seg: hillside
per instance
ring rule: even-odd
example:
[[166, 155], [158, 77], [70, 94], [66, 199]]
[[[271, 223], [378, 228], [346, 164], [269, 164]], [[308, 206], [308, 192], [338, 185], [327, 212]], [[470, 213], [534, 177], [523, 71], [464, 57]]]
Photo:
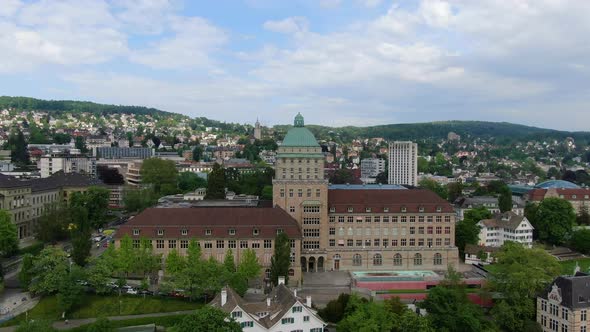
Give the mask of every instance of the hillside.
[[163, 111], [158, 109], [139, 106], [129, 106], [101, 104], [85, 101], [57, 100], [45, 100], [26, 97], [22, 97], [0, 96], [0, 109], [11, 108], [22, 111], [36, 110], [59, 113], [75, 112], [87, 112], [99, 115], [114, 114], [126, 114], [168, 116], [177, 117], [182, 115]]

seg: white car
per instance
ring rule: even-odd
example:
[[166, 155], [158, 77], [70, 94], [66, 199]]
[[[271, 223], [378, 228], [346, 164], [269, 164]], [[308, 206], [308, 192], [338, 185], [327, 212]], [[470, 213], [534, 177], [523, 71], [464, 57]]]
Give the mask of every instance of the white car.
[[127, 294], [136, 295], [138, 294], [138, 291], [132, 287], [128, 285], [124, 286], [123, 285], [123, 289]]

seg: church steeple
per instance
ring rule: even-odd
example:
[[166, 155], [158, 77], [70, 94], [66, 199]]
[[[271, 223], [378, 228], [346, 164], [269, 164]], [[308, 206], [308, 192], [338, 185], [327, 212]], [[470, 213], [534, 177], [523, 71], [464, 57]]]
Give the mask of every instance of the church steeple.
[[303, 116], [299, 113], [295, 116], [294, 125], [296, 127], [304, 127], [304, 120]]

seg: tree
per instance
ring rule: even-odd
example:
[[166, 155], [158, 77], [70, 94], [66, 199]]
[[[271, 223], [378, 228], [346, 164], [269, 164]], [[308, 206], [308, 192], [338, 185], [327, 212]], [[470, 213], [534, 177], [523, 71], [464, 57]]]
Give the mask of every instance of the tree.
[[334, 323], [338, 323], [344, 318], [345, 310], [347, 307], [351, 295], [345, 293], [341, 293], [336, 300], [332, 300], [328, 302], [326, 306], [318, 311], [318, 313], [323, 320], [327, 322]]
[[529, 249], [516, 242], [506, 242], [495, 255], [496, 261], [495, 268], [490, 274], [490, 285], [492, 290], [503, 295], [492, 310], [492, 314], [502, 329], [509, 331], [523, 331], [527, 321], [534, 320], [536, 295], [546, 287], [561, 271], [560, 266], [555, 258], [542, 249]]
[[400, 298], [396, 296], [390, 298], [383, 301], [383, 303], [388, 310], [394, 314], [398, 315], [403, 313], [403, 312], [407, 310], [407, 306], [403, 303], [402, 303]]
[[27, 165], [29, 162], [29, 156], [27, 148], [27, 144], [24, 136], [21, 130], [16, 130], [18, 131], [13, 131], [9, 137], [8, 142], [8, 147], [11, 152], [11, 161], [19, 165]]
[[513, 210], [512, 209], [512, 193], [510, 189], [505, 185], [504, 186], [500, 191], [500, 193], [498, 199], [498, 204], [501, 212], [505, 212]]
[[584, 254], [590, 254], [590, 230], [586, 229], [580, 229], [573, 232], [570, 242], [571, 246], [576, 250]]
[[174, 191], [177, 187], [177, 171], [174, 162], [171, 160], [167, 160], [155, 158], [144, 159], [140, 172], [143, 183], [152, 185], [153, 188], [156, 193], [165, 195], [175, 193], [169, 191]]
[[249, 280], [260, 276], [262, 269], [262, 267], [259, 262], [255, 252], [253, 249], [247, 249], [242, 252], [242, 254], [239, 265], [237, 267], [237, 271], [241, 279], [245, 280], [247, 285]]
[[236, 266], [234, 258], [233, 251], [229, 248], [226, 252], [224, 259], [223, 265], [225, 270], [228, 274], [235, 274], [236, 272]]
[[332, 175], [329, 179], [330, 184], [349, 184], [354, 182], [354, 176], [351, 170], [349, 169], [339, 169], [335, 171], [334, 171]]
[[180, 191], [184, 193], [194, 191], [199, 188], [207, 188], [207, 181], [195, 173], [191, 172], [183, 172], [178, 175], [178, 187]]
[[55, 247], [47, 247], [42, 250], [33, 263], [32, 271], [33, 279], [29, 288], [30, 291], [37, 294], [51, 294], [55, 293], [59, 290], [61, 281], [67, 276], [69, 268], [68, 267], [69, 263], [65, 252], [61, 248]]
[[130, 189], [125, 191], [123, 200], [125, 208], [128, 212], [140, 212], [147, 208], [152, 206], [156, 203], [158, 199], [157, 195], [151, 187], [146, 189]]
[[419, 306], [427, 310], [428, 314], [428, 319], [432, 326], [436, 326], [437, 331], [492, 331], [490, 324], [485, 319], [483, 313], [479, 307], [471, 302], [468, 297], [465, 284], [461, 281], [461, 277], [450, 265], [444, 280], [438, 286], [431, 289], [428, 293], [427, 298]]
[[75, 148], [80, 150], [80, 152], [84, 153], [88, 152], [88, 149], [85, 142], [85, 138], [81, 136], [76, 136], [75, 141]]
[[109, 197], [110, 195], [109, 190], [103, 187], [91, 186], [84, 192], [77, 192], [73, 194], [70, 199], [70, 207], [82, 207], [87, 210], [88, 218], [91, 225], [96, 229], [103, 227], [106, 220], [106, 213], [108, 209]]
[[434, 192], [440, 197], [446, 200], [448, 196], [447, 188], [434, 180], [430, 179], [424, 179], [419, 182], [419, 187], [421, 188], [430, 190]]
[[273, 189], [272, 185], [268, 185], [264, 186], [262, 191], [262, 195], [261, 199], [268, 200], [272, 200], [273, 198]]
[[67, 313], [74, 307], [80, 303], [84, 290], [83, 286], [78, 281], [83, 279], [82, 272], [78, 266], [73, 265], [63, 279], [60, 281], [57, 296], [57, 301], [59, 306], [63, 313], [63, 317]]
[[33, 266], [34, 256], [30, 254], [25, 254], [22, 259], [22, 264], [18, 276], [20, 287], [26, 290], [28, 289], [30, 285], [33, 278], [32, 270]]
[[449, 202], [454, 202], [457, 198], [461, 197], [463, 189], [463, 184], [460, 182], [452, 182], [454, 183], [449, 183], [447, 186], [448, 198]]
[[183, 271], [186, 266], [186, 259], [182, 256], [179, 255], [178, 251], [174, 249], [174, 250], [170, 251], [167, 257], [166, 258], [165, 266], [166, 268], [166, 272], [171, 275], [176, 275], [182, 271]]
[[77, 206], [73, 206], [69, 215], [71, 218], [70, 224], [71, 228], [72, 258], [74, 262], [80, 266], [85, 266], [87, 258], [89, 257], [92, 244], [91, 240], [92, 230], [88, 218], [88, 211], [83, 207]]
[[466, 211], [463, 220], [457, 222], [455, 232], [455, 243], [459, 250], [461, 256], [463, 256], [465, 247], [468, 244], [477, 244], [479, 239], [480, 227], [476, 224], [481, 220], [487, 219], [491, 218], [491, 213], [486, 207], [479, 207]]
[[185, 317], [177, 324], [170, 328], [170, 332], [201, 331], [213, 331], [236, 332], [241, 332], [242, 330], [241, 325], [227, 314], [221, 310], [210, 306], [204, 306], [194, 313]]
[[363, 302], [357, 295], [352, 295], [349, 300], [345, 312], [345, 317], [339, 323], [337, 327], [337, 332], [375, 331], [391, 331], [394, 326], [395, 315], [384, 306], [375, 302]]
[[0, 254], [5, 257], [9, 257], [18, 251], [18, 242], [17, 229], [15, 225], [11, 220], [11, 215], [5, 210], [0, 210]]
[[207, 188], [206, 199], [224, 199], [225, 195], [226, 181], [225, 172], [221, 165], [215, 163], [208, 177], [208, 184]]
[[200, 146], [202, 145], [196, 145], [192, 152], [192, 157], [193, 161], [201, 161], [201, 160], [203, 157], [203, 148]]
[[285, 283], [288, 284], [288, 272], [290, 265], [290, 241], [286, 233], [282, 232], [276, 236], [275, 241], [274, 253], [271, 259], [271, 281], [275, 286], [278, 285], [278, 277], [285, 277]]
[[88, 283], [94, 288], [97, 294], [106, 294], [110, 292], [111, 288], [106, 284], [109, 282], [114, 271], [112, 266], [105, 257], [100, 257], [92, 261], [88, 270], [87, 279]]
[[58, 204], [52, 204], [46, 205], [42, 214], [39, 218], [36, 227], [36, 237], [41, 241], [48, 243], [54, 243], [66, 239], [68, 235], [69, 210], [63, 202]]
[[406, 309], [400, 314], [396, 316], [394, 327], [392, 330], [394, 332], [404, 332], [408, 331], [417, 332], [434, 332], [438, 329], [433, 328], [430, 323], [428, 319], [419, 315], [415, 313], [410, 310]]
[[590, 225], [590, 214], [587, 206], [582, 204], [579, 208], [579, 210], [578, 214], [576, 218], [576, 223], [579, 225]]
[[547, 242], [558, 245], [565, 243], [570, 235], [575, 224], [576, 217], [572, 204], [562, 198], [545, 198], [539, 205], [535, 215], [533, 226], [537, 229], [540, 239]]

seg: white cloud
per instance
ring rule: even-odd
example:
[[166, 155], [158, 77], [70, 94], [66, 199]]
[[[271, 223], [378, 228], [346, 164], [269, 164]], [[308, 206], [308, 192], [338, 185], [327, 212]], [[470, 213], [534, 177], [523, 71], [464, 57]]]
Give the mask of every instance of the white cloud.
[[427, 0], [422, 2], [420, 5], [419, 11], [423, 18], [425, 22], [429, 25], [436, 27], [447, 27], [451, 21], [453, 17], [452, 9], [449, 3], [445, 1], [437, 0]]
[[0, 17], [4, 16], [7, 17], [14, 15], [17, 11], [22, 5], [21, 1], [19, 0], [3, 0], [0, 7]]
[[171, 19], [170, 28], [174, 36], [168, 38], [164, 38], [152, 43], [149, 47], [136, 51], [132, 52], [130, 59], [135, 62], [155, 68], [164, 69], [197, 68], [209, 68], [212, 64], [212, 60], [210, 54], [226, 42], [227, 36], [225, 32], [210, 23], [204, 19], [196, 17], [189, 18], [181, 17], [175, 17]]
[[275, 32], [288, 34], [300, 32], [304, 32], [308, 30], [309, 22], [305, 17], [289, 17], [282, 20], [274, 21], [266, 21], [262, 26], [267, 30]]

